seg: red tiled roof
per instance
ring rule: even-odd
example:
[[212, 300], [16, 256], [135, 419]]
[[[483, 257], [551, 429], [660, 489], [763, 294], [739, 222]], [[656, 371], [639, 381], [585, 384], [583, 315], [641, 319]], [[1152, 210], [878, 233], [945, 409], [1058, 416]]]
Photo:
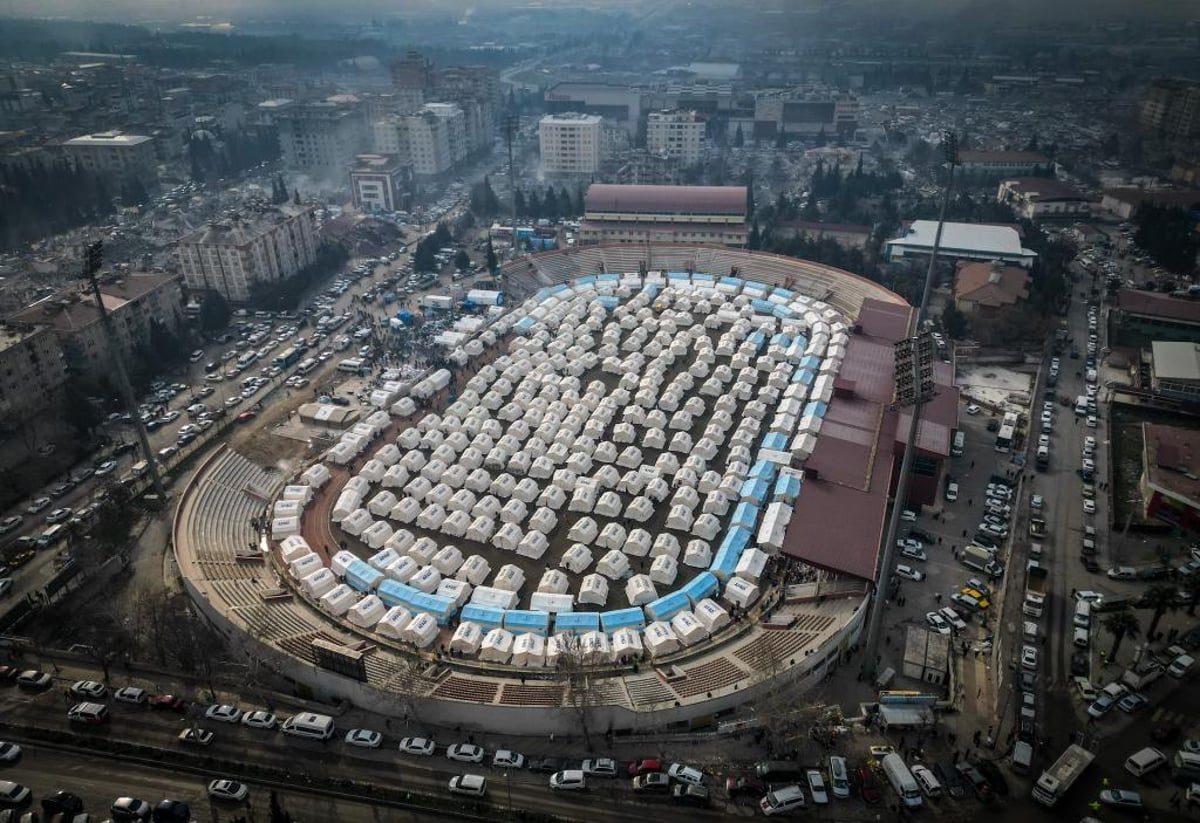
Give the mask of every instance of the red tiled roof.
[[1118, 294], [1118, 304], [1121, 311], [1136, 314], [1200, 324], [1200, 301], [1173, 297], [1167, 294], [1129, 289], [1121, 289]]
[[749, 234], [744, 223], [680, 222], [653, 222], [584, 220], [580, 223], [579, 232], [632, 231], [688, 233], [686, 232], [709, 234], [716, 232], [728, 234]]
[[1024, 268], [1009, 266], [1000, 266], [990, 262], [960, 263], [955, 278], [954, 293], [955, 299], [964, 299], [981, 305], [995, 308], [1014, 304], [1028, 297], [1029, 274]]
[[701, 214], [729, 216], [744, 220], [746, 213], [746, 186], [688, 186], [596, 184], [589, 186], [585, 198], [585, 212], [609, 212], [663, 214]]

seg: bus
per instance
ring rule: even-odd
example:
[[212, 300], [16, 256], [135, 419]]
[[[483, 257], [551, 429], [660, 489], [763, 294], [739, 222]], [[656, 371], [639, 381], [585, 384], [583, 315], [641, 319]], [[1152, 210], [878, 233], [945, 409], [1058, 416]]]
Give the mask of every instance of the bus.
[[1009, 412], [1004, 415], [995, 443], [995, 451], [1003, 453], [1010, 451], [1015, 436], [1018, 419], [1016, 412]]
[[286, 369], [299, 362], [302, 352], [294, 347], [290, 347], [274, 358], [273, 365], [281, 370]]
[[299, 363], [297, 369], [297, 373], [301, 375], [305, 375], [311, 372], [319, 365], [319, 361], [314, 358], [307, 358]]

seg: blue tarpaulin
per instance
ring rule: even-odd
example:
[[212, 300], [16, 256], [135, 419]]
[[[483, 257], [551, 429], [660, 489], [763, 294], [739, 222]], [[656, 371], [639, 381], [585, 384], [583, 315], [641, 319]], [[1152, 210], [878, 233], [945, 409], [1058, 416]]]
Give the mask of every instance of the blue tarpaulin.
[[584, 286], [596, 283], [596, 276], [592, 275], [585, 276], [579, 277], [574, 280], [574, 286]]
[[612, 283], [619, 282], [620, 276], [614, 273], [603, 273], [597, 276], [597, 282]]
[[760, 447], [766, 449], [781, 451], [787, 450], [788, 442], [787, 437], [783, 434], [776, 431], [765, 436], [760, 443]]
[[781, 332], [774, 335], [770, 341], [770, 345], [780, 347], [786, 349], [790, 346], [792, 341], [790, 335]]
[[744, 285], [745, 281], [741, 278], [729, 276], [723, 276], [718, 282], [722, 285], [731, 285], [740, 288]]
[[796, 297], [796, 292], [780, 287], [776, 287], [771, 294], [774, 296], [778, 296], [790, 301]]
[[751, 305], [755, 312], [762, 314], [774, 315], [773, 314], [778, 305], [763, 299], [755, 299], [751, 301]]
[[616, 296], [601, 295], [596, 298], [604, 309], [608, 312], [613, 311], [619, 304], [619, 300]]
[[530, 332], [536, 321], [530, 317], [525, 317], [518, 321], [514, 325], [514, 332], [523, 334]]
[[550, 617], [547, 612], [527, 610], [506, 610], [504, 617], [504, 628], [515, 633], [531, 633], [543, 635], [548, 633], [550, 621]]
[[600, 615], [596, 612], [569, 612], [556, 614], [554, 623], [556, 632], [576, 632], [581, 633], [600, 629]]
[[685, 594], [690, 600], [693, 606], [698, 602], [716, 592], [719, 582], [712, 572], [704, 571], [695, 577], [681, 588], [679, 592]]
[[690, 608], [690, 601], [687, 595], [681, 591], [676, 591], [659, 598], [644, 606], [645, 614], [652, 620], [668, 620], [680, 612]]
[[732, 528], [727, 533], [718, 550], [709, 570], [720, 579], [726, 580], [733, 576], [739, 558], [751, 541], [751, 532], [743, 528]]
[[795, 311], [788, 306], [780, 304], [776, 304], [772, 313], [776, 317], [780, 319], [790, 319], [797, 316]]
[[706, 273], [698, 273], [693, 273], [692, 278], [693, 282], [700, 283], [712, 283], [716, 281], [713, 275]]
[[383, 574], [364, 561], [356, 560], [346, 569], [345, 580], [350, 586], [360, 592], [368, 592], [374, 590], [384, 578]]
[[656, 297], [659, 291], [660, 287], [657, 283], [647, 283], [642, 290], [642, 292], [647, 294], [652, 299]]
[[765, 480], [769, 482], [773, 480], [777, 469], [775, 464], [765, 461], [757, 461], [750, 469], [748, 477], [752, 478]]
[[807, 337], [803, 335], [798, 335], [793, 339], [793, 344], [799, 345], [802, 350], [806, 349], [809, 342]]
[[559, 294], [566, 291], [570, 288], [570, 284], [562, 283], [548, 288], [549, 294]]
[[439, 625], [446, 625], [458, 609], [456, 603], [450, 598], [434, 594], [428, 594], [418, 591], [407, 605], [413, 610], [428, 613], [436, 619]]
[[460, 612], [460, 621], [470, 621], [478, 624], [485, 629], [500, 628], [504, 622], [505, 610], [494, 607], [476, 604], [467, 604]]
[[743, 293], [753, 297], [766, 297], [769, 287], [760, 282], [752, 281], [748, 281], [744, 284]]
[[757, 505], [763, 505], [769, 492], [769, 481], [762, 479], [755, 479], [751, 478], [744, 481], [739, 492], [739, 498]]
[[736, 506], [731, 523], [731, 527], [740, 527], [753, 530], [756, 524], [760, 510], [758, 506], [748, 502], [741, 502]]
[[689, 281], [691, 278], [691, 274], [687, 272], [669, 271], [667, 275], [668, 280], [677, 281]]
[[760, 331], [755, 331], [746, 338], [746, 341], [755, 347], [755, 349], [761, 351], [766, 341], [766, 335]]
[[806, 368], [799, 368], [792, 374], [791, 382], [803, 384], [807, 386], [811, 386], [815, 379], [816, 373]]
[[804, 416], [813, 416], [819, 418], [823, 418], [826, 412], [828, 407], [826, 403], [818, 401], [810, 401], [805, 408], [804, 412]]
[[773, 494], [773, 500], [785, 502], [790, 502], [795, 500], [799, 496], [801, 485], [801, 477], [798, 473], [787, 472], [780, 475], [775, 484]]
[[382, 582], [379, 586], [376, 593], [387, 606], [407, 606], [410, 597], [419, 591], [412, 587], [394, 580], [389, 579]]
[[617, 629], [626, 627], [641, 628], [646, 625], [645, 615], [641, 606], [600, 613], [600, 621], [604, 631], [610, 633]]
[[815, 371], [819, 371], [821, 364], [821, 358], [815, 355], [808, 355], [803, 357], [798, 365], [800, 368], [809, 369]]

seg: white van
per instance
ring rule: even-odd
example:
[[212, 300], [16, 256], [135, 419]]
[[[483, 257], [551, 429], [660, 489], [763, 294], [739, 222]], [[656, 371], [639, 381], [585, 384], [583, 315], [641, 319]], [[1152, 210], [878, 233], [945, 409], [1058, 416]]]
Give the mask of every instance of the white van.
[[963, 454], [965, 446], [965, 432], [960, 430], [955, 434], [951, 449], [951, 456], [960, 456]]
[[360, 373], [365, 366], [365, 362], [359, 358], [348, 358], [338, 362], [337, 370], [341, 372]]
[[40, 549], [47, 548], [55, 544], [66, 537], [68, 532], [67, 524], [63, 523], [59, 523], [48, 527], [36, 540], [36, 547]]
[[144, 460], [136, 463], [130, 468], [130, 476], [134, 478], [139, 478], [147, 472], [149, 468], [148, 462]]
[[1077, 602], [1073, 618], [1073, 626], [1076, 628], [1088, 629], [1090, 626], [1091, 602], [1086, 600]]
[[760, 809], [765, 816], [781, 815], [805, 807], [805, 799], [803, 791], [798, 785], [792, 784], [775, 789], [767, 793], [760, 801]]
[[901, 757], [894, 752], [883, 756], [882, 767], [885, 775], [906, 807], [915, 808], [923, 805], [923, 800], [918, 784]]
[[1028, 773], [1031, 766], [1032, 756], [1033, 752], [1032, 747], [1028, 742], [1022, 741], [1017, 741], [1014, 745], [1011, 760], [1011, 766], [1013, 773], [1022, 774]]
[[940, 798], [944, 792], [941, 784], [930, 769], [924, 765], [916, 764], [911, 769], [911, 773], [925, 795], [932, 799]]
[[331, 738], [335, 732], [334, 719], [329, 716], [308, 712], [303, 712], [285, 720], [281, 728], [284, 734], [312, 739], [327, 740]]
[[839, 756], [830, 756], [829, 763], [830, 784], [833, 796], [839, 799], [846, 799], [850, 797], [850, 783], [848, 777], [848, 771], [845, 759]]
[[1073, 645], [1078, 648], [1083, 649], [1087, 649], [1090, 645], [1089, 629], [1079, 628], [1075, 628], [1073, 635]]
[[1172, 759], [1172, 767], [1178, 769], [1185, 769], [1200, 770], [1200, 754], [1179, 750]]
[[1127, 758], [1124, 765], [1127, 770], [1136, 777], [1141, 778], [1147, 774], [1167, 764], [1168, 760], [1161, 751], [1153, 747], [1146, 747]]

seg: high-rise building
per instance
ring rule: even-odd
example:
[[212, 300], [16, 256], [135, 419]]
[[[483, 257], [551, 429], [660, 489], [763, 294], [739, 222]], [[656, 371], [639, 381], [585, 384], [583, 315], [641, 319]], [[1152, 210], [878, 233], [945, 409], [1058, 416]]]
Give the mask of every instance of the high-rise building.
[[1168, 137], [1177, 138], [1186, 138], [1200, 135], [1200, 81], [1164, 78], [1155, 81], [1148, 87], [1142, 102], [1140, 113], [1140, 123], [1145, 128], [1157, 131]]
[[66, 154], [77, 167], [118, 183], [126, 183], [135, 180], [147, 185], [157, 180], [157, 156], [153, 140], [150, 136], [125, 134], [119, 131], [108, 131], [85, 135], [66, 141], [63, 147]]
[[61, 388], [67, 378], [66, 366], [57, 339], [45, 324], [10, 319], [0, 326], [0, 420], [6, 428], [15, 428], [40, 414], [45, 414], [52, 404], [51, 399]]
[[230, 302], [243, 302], [250, 298], [256, 284], [273, 284], [290, 277], [315, 262], [318, 243], [318, 234], [313, 209], [284, 205], [258, 214], [233, 217], [213, 223], [180, 239], [175, 250], [188, 289], [218, 291]]
[[648, 114], [646, 138], [646, 149], [652, 154], [675, 159], [684, 164], [691, 164], [699, 161], [703, 147], [706, 127], [703, 119], [694, 111], [661, 111]]
[[858, 99], [851, 95], [831, 93], [815, 90], [788, 89], [764, 91], [756, 94], [753, 118], [753, 136], [757, 139], [774, 138], [781, 132], [787, 137], [801, 137], [825, 134], [829, 137], [852, 135], [857, 126], [859, 111]]
[[350, 170], [350, 182], [354, 206], [361, 211], [393, 212], [404, 209], [407, 190], [411, 183], [412, 173], [411, 167], [395, 155], [368, 154], [359, 156], [355, 165]]
[[433, 66], [430, 60], [415, 51], [410, 51], [404, 56], [391, 64], [391, 73], [394, 87], [398, 96], [398, 105], [400, 113], [409, 113], [416, 112], [429, 100], [433, 90]]
[[462, 161], [469, 155], [469, 149], [466, 117], [461, 107], [455, 103], [427, 103], [422, 109], [422, 113], [428, 113], [433, 115], [444, 122], [447, 139], [451, 167]]
[[[400, 162], [410, 166], [414, 175], [425, 178], [438, 176], [450, 170], [453, 163], [451, 130], [456, 120], [451, 116], [440, 116], [435, 111], [424, 108], [419, 112], [406, 115], [395, 115], [375, 122], [372, 129], [375, 154], [397, 155]], [[461, 130], [456, 141], [461, 145]]]
[[539, 122], [539, 142], [542, 167], [545, 174], [594, 175], [600, 170], [602, 159], [602, 118], [595, 115], [566, 113], [545, 115]]
[[359, 110], [352, 104], [325, 101], [292, 108], [276, 115], [276, 124], [284, 163], [288, 168], [341, 179], [358, 154], [365, 148], [366, 138], [365, 123]]

